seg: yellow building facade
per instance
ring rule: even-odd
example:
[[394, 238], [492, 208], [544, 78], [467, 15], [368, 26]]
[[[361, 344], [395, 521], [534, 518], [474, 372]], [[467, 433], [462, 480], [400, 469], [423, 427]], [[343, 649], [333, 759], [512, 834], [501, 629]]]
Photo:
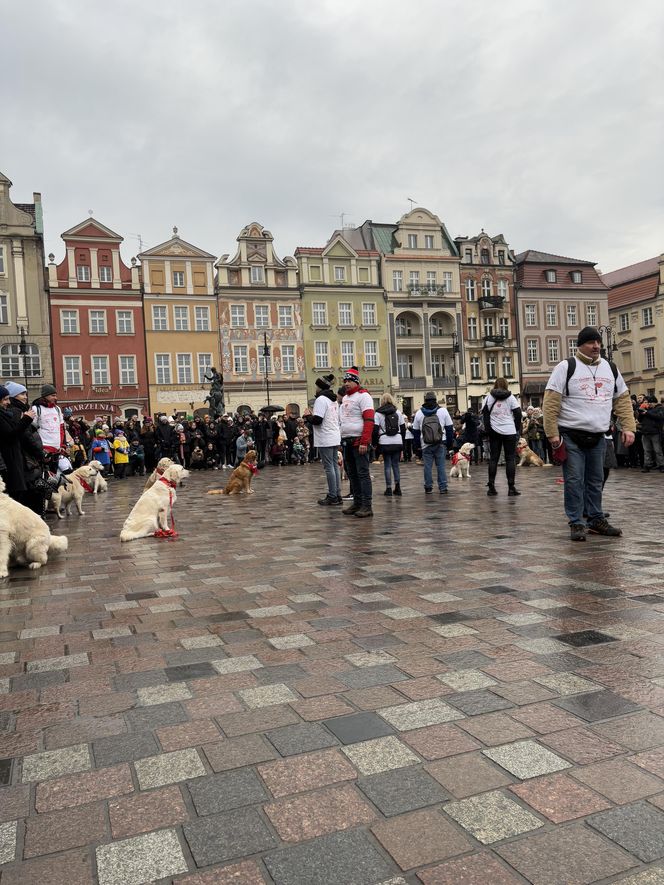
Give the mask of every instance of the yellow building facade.
[[210, 385], [204, 378], [211, 368], [220, 366], [219, 331], [214, 279], [215, 256], [181, 239], [175, 227], [171, 239], [140, 254], [142, 278], [150, 407], [152, 414], [192, 414], [195, 410], [204, 408]]

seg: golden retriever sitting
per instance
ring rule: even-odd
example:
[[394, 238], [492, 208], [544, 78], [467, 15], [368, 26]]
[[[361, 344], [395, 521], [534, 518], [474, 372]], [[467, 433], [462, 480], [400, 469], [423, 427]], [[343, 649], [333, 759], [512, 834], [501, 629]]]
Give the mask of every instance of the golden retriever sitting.
[[63, 478], [67, 481], [51, 496], [50, 505], [61, 519], [70, 514], [73, 504], [80, 515], [84, 515], [81, 503], [86, 492], [94, 493], [94, 483], [103, 467], [99, 462], [93, 460], [88, 465], [83, 465]]
[[471, 443], [464, 443], [456, 453], [452, 457], [452, 467], [450, 473], [450, 477], [457, 477], [460, 479], [467, 478], [471, 478], [469, 470], [472, 450], [476, 447]]
[[7, 577], [10, 562], [20, 565], [26, 565], [31, 569], [38, 569], [47, 563], [49, 554], [67, 551], [68, 546], [67, 536], [52, 536], [48, 526], [36, 513], [6, 495], [4, 482], [0, 477], [0, 578]]
[[534, 466], [542, 468], [551, 468], [553, 464], [545, 464], [543, 460], [529, 447], [527, 441], [523, 438], [519, 438], [516, 449], [516, 453], [519, 458], [518, 467], [527, 466]]
[[163, 473], [150, 489], [143, 492], [125, 521], [120, 536], [120, 541], [125, 542], [153, 535], [159, 531], [168, 535], [173, 533], [173, 529], [168, 524], [169, 514], [176, 499], [175, 489], [189, 473], [183, 466], [173, 464], [165, 469]]
[[175, 463], [169, 458], [165, 457], [160, 459], [156, 467], [147, 479], [143, 490], [146, 491], [152, 487], [159, 477], [163, 475], [164, 471]]
[[251, 487], [251, 482], [254, 475], [257, 471], [256, 463], [256, 452], [250, 449], [247, 453], [243, 461], [233, 471], [225, 488], [212, 490], [207, 493], [216, 495], [220, 494], [229, 495], [239, 494], [244, 491], [247, 494], [253, 494]]

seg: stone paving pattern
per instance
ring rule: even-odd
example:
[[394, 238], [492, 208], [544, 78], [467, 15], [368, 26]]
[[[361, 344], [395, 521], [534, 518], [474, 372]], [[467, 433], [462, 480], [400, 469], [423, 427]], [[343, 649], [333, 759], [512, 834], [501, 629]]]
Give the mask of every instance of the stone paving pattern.
[[620, 883], [632, 885], [664, 884], [664, 582], [658, 478], [620, 471], [610, 478], [605, 501], [626, 537], [570, 544], [556, 472], [523, 471], [520, 498], [486, 498], [482, 466], [469, 482], [451, 483], [449, 496], [423, 496], [419, 466], [404, 465], [403, 499], [382, 497], [382, 469], [375, 466], [375, 518], [361, 521], [315, 503], [324, 486], [320, 465], [260, 472], [252, 498], [205, 498], [204, 490], [225, 480], [223, 473], [198, 475], [177, 495], [177, 541], [149, 539], [120, 546], [118, 531], [142, 482], [110, 483], [109, 494], [87, 501], [87, 515], [51, 524], [70, 538], [70, 553], [40, 571], [15, 570], [0, 586], [0, 885], [127, 885], [153, 881], [191, 885], [388, 885], [480, 885]]

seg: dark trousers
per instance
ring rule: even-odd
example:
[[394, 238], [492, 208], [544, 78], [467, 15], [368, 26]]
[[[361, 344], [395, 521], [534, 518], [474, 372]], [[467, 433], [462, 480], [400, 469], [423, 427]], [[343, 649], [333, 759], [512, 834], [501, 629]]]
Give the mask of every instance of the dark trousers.
[[118, 479], [124, 479], [127, 466], [127, 462], [123, 463], [115, 463], [115, 477]]
[[232, 466], [235, 464], [236, 452], [235, 440], [231, 441], [226, 441], [224, 444], [224, 464]]
[[257, 440], [256, 443], [257, 460], [260, 462], [264, 462], [266, 457], [267, 440]]
[[515, 482], [516, 464], [516, 447], [518, 439], [518, 434], [508, 435], [503, 435], [491, 430], [489, 434], [490, 451], [489, 472], [489, 484], [494, 485], [496, 476], [498, 463], [502, 449], [504, 451], [506, 466], [506, 473], [509, 486], [513, 486]]
[[354, 445], [355, 439], [342, 440], [342, 447], [345, 467], [350, 483], [351, 492], [354, 497], [354, 501], [357, 506], [371, 507], [372, 501], [372, 487], [369, 464], [369, 457], [367, 453], [359, 454], [359, 446]]
[[413, 439], [405, 439], [404, 444], [404, 462], [410, 462], [412, 458], [413, 454]]

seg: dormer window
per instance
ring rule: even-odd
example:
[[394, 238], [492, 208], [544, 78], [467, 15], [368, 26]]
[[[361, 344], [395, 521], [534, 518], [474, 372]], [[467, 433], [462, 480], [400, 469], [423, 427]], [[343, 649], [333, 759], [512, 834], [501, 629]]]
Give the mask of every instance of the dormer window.
[[556, 283], [557, 279], [557, 274], [556, 270], [546, 270], [545, 273], [546, 281], [549, 283]]
[[481, 264], [486, 265], [490, 265], [490, 253], [488, 248], [482, 248], [480, 254], [481, 260]]
[[418, 249], [418, 239], [417, 234], [408, 234], [408, 248], [414, 249]]
[[251, 284], [260, 284], [264, 282], [263, 266], [251, 266]]
[[575, 284], [581, 284], [582, 282], [582, 272], [580, 271], [572, 271], [571, 274], [572, 282]]

